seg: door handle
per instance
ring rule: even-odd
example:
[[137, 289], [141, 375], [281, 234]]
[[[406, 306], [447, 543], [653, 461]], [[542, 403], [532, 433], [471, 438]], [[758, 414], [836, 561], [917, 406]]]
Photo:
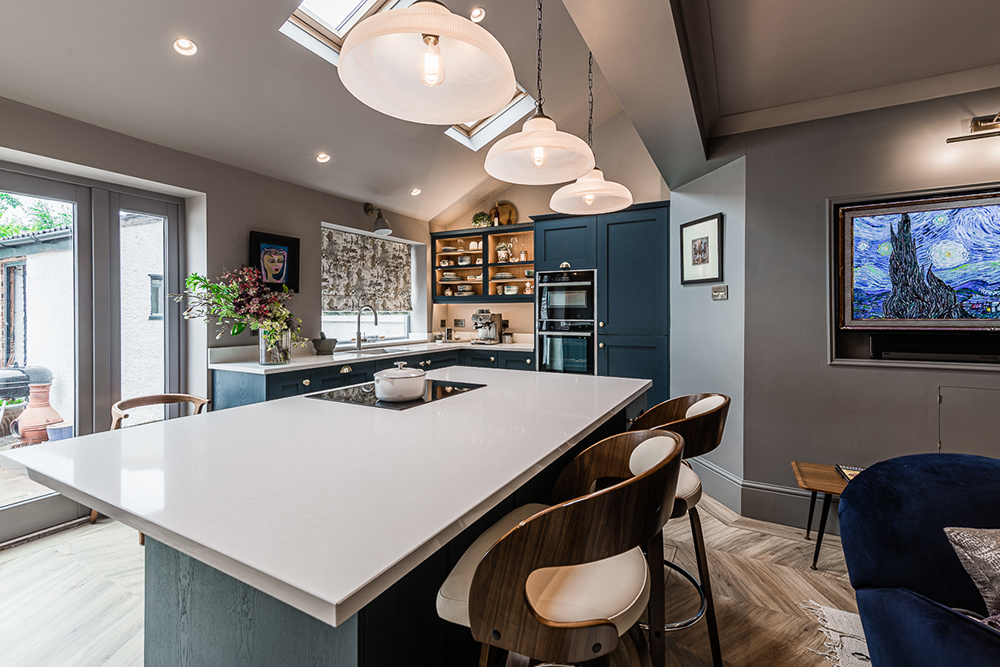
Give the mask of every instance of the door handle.
[[302, 383], [303, 385], [308, 387], [311, 383], [310, 379], [304, 379]]
[[533, 359], [529, 358], [525, 360], [527, 364], [531, 364]]
[[605, 346], [606, 345], [602, 342], [603, 343], [599, 343], [599, 348], [602, 348], [602, 350]]
[[425, 362], [421, 361], [418, 365], [421, 367], [423, 367], [425, 366]]
[[606, 326], [604, 325], [606, 324], [602, 321], [603, 322], [599, 322], [599, 326], [602, 327]]
[[492, 362], [496, 361], [495, 360], [495, 357], [492, 357], [491, 355], [490, 360]]
[[350, 366], [342, 366], [339, 372], [342, 374], [352, 373], [352, 367]]

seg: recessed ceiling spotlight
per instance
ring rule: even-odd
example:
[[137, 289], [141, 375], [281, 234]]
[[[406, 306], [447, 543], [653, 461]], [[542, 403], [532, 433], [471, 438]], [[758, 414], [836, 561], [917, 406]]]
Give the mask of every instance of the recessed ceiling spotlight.
[[475, 23], [480, 23], [485, 17], [486, 13], [485, 9], [481, 7], [477, 7], [471, 12], [470, 19]]
[[422, 190], [419, 188], [415, 188], [410, 191], [411, 196], [417, 196], [421, 194]]
[[320, 163], [326, 163], [331, 160], [331, 156], [326, 153], [319, 153], [316, 157], [316, 161]]
[[196, 54], [198, 50], [197, 45], [192, 41], [186, 38], [178, 38], [173, 43], [173, 48], [180, 54], [186, 56], [192, 56]]

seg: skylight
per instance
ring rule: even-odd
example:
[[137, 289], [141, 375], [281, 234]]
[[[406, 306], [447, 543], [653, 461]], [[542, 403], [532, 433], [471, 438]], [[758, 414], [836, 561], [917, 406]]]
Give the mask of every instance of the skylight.
[[502, 110], [490, 117], [473, 122], [453, 125], [446, 130], [445, 134], [473, 151], [477, 151], [497, 137], [535, 108], [535, 101], [519, 83], [516, 92], [509, 103]]
[[384, 0], [334, 0], [306, 0], [301, 3], [296, 12], [318, 23], [337, 38], [342, 40], [350, 29], [365, 16], [376, 5], [385, 4]]

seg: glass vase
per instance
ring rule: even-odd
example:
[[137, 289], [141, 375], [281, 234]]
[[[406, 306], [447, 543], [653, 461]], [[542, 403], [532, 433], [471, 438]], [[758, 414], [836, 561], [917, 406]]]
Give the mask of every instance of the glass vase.
[[276, 340], [275, 337], [266, 335], [262, 330], [259, 339], [259, 363], [262, 365], [274, 365], [289, 364], [291, 356], [291, 330], [286, 328]]

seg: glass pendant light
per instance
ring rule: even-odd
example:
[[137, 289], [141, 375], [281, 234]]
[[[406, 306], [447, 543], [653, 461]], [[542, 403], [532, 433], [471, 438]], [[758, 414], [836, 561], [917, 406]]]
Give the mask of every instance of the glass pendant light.
[[492, 146], [486, 157], [485, 168], [488, 174], [504, 182], [527, 185], [544, 185], [561, 183], [582, 177], [595, 167], [594, 157], [591, 149], [583, 140], [573, 135], [557, 130], [555, 122], [543, 113], [542, 78], [542, 0], [537, 0], [537, 82], [538, 94], [535, 113], [523, 124], [522, 131], [504, 138]]
[[[571, 184], [564, 186], [555, 192], [550, 200], [550, 208], [555, 211], [568, 214], [591, 214], [608, 213], [624, 209], [633, 203], [632, 193], [623, 184], [605, 181], [603, 172], [596, 167], [587, 174], [581, 177]], [[591, 52], [589, 59], [588, 74], [589, 102], [588, 145], [593, 148], [593, 57]]]
[[489, 117], [501, 110], [511, 101], [517, 86], [509, 57], [498, 41], [487, 30], [467, 19], [452, 13], [443, 5], [433, 0], [421, 0], [408, 7], [378, 12], [358, 23], [348, 34], [339, 55], [338, 73], [346, 89], [363, 103], [389, 116], [417, 123], [451, 125]]

